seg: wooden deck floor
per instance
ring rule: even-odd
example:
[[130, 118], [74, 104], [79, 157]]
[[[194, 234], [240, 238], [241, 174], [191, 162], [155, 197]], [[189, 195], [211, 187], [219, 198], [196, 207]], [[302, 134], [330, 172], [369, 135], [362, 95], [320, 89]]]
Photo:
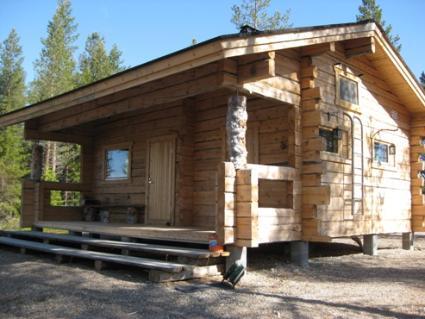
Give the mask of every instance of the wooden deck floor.
[[107, 224], [98, 222], [64, 221], [40, 221], [35, 224], [36, 227], [63, 229], [78, 232], [88, 232], [100, 234], [127, 237], [174, 241], [207, 244], [209, 235], [215, 233], [215, 230], [192, 227], [170, 227], [150, 226], [139, 224], [132, 225], [126, 224], [111, 223]]

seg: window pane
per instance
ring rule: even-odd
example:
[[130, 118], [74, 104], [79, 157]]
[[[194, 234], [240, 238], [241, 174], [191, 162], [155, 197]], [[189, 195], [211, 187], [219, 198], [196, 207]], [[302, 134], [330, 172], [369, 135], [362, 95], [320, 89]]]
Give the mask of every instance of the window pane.
[[338, 153], [338, 140], [335, 136], [334, 132], [332, 130], [320, 129], [319, 133], [322, 138], [323, 136], [325, 143], [325, 151], [329, 152]]
[[354, 104], [358, 105], [358, 85], [356, 81], [351, 80], [347, 78], [340, 77], [340, 82], [339, 80], [340, 86], [340, 97], [341, 99], [351, 103]]
[[108, 150], [106, 153], [106, 164], [107, 168], [106, 173], [106, 179], [124, 179], [128, 178], [129, 154], [128, 149], [118, 149], [116, 150]]
[[378, 162], [381, 162], [388, 163], [389, 159], [388, 154], [388, 145], [376, 142], [374, 144], [374, 160]]
[[81, 192], [75, 191], [65, 191], [51, 190], [50, 193], [50, 205], [52, 206], [67, 207], [78, 207], [80, 206]]

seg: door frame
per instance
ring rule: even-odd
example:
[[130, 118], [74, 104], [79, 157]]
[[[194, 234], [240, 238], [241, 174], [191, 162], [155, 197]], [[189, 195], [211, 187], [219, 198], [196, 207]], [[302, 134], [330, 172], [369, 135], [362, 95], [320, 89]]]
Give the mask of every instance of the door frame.
[[149, 201], [150, 189], [149, 185], [150, 169], [150, 154], [151, 156], [150, 144], [155, 142], [166, 141], [171, 141], [174, 152], [174, 158], [171, 176], [173, 182], [171, 186], [170, 184], [171, 201], [170, 205], [171, 209], [170, 216], [170, 226], [173, 226], [175, 222], [175, 208], [176, 196], [175, 192], [176, 188], [176, 170], [177, 148], [177, 138], [176, 134], [169, 134], [156, 137], [152, 137], [147, 139], [146, 159], [145, 188], [145, 223], [147, 224], [154, 225], [155, 223], [150, 223]]

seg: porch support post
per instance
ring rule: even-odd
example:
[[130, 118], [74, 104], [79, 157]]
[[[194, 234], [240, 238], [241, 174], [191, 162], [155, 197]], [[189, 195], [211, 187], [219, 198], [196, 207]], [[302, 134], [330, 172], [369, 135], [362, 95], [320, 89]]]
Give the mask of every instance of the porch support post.
[[247, 165], [247, 159], [246, 136], [248, 115], [247, 110], [247, 98], [244, 96], [234, 95], [229, 97], [228, 104], [227, 116], [226, 120], [227, 140], [230, 157], [231, 162], [234, 164], [236, 170], [245, 169]]
[[306, 241], [292, 241], [290, 244], [290, 254], [291, 262], [296, 265], [302, 267], [306, 267], [308, 266], [309, 258], [309, 243]]
[[31, 180], [39, 182], [40, 180], [41, 182], [42, 173], [43, 153], [43, 146], [37, 141], [35, 141], [32, 146], [32, 153], [31, 170], [31, 174], [30, 176]]
[[402, 233], [402, 248], [405, 250], [414, 250], [414, 242], [415, 238], [414, 237], [414, 233], [412, 232], [408, 232], [406, 233]]
[[231, 246], [227, 246], [226, 249], [230, 254], [226, 259], [225, 265], [226, 271], [227, 272], [232, 265], [237, 262], [238, 263], [242, 265], [246, 268], [247, 266], [247, 248], [245, 247], [239, 247], [232, 245]]
[[[247, 159], [246, 136], [248, 115], [247, 110], [247, 99], [245, 96], [233, 95], [228, 98], [228, 105], [226, 121], [227, 142], [231, 162], [232, 162], [235, 168], [237, 177], [237, 170], [247, 169]], [[246, 267], [247, 265], [247, 247], [238, 247], [233, 245], [227, 247], [230, 252], [230, 256], [226, 258], [226, 272], [236, 261]], [[237, 216], [238, 212], [235, 206], [235, 240], [236, 242], [238, 232], [237, 223]], [[237, 193], [235, 197], [237, 199]]]
[[367, 255], [373, 256], [377, 256], [378, 254], [378, 235], [376, 234], [368, 234], [370, 235], [365, 235], [363, 236], [364, 240], [363, 247], [363, 253]]

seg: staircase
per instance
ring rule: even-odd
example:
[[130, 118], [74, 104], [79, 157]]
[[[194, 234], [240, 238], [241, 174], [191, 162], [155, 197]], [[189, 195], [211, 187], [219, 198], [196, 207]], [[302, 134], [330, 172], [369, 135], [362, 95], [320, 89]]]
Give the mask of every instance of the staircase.
[[229, 255], [225, 252], [210, 252], [209, 250], [191, 247], [178, 246], [174, 243], [170, 244], [168, 242], [159, 244], [153, 243], [126, 241], [99, 239], [90, 237], [50, 233], [38, 231], [0, 231], [0, 245], [15, 247], [20, 249], [22, 253], [28, 251], [36, 251], [54, 255], [58, 263], [77, 258], [85, 259], [94, 261], [95, 268], [99, 271], [110, 264], [118, 264], [136, 267], [148, 272], [148, 279], [155, 282], [177, 281], [210, 276], [217, 276], [222, 274], [224, 261], [224, 257]]

